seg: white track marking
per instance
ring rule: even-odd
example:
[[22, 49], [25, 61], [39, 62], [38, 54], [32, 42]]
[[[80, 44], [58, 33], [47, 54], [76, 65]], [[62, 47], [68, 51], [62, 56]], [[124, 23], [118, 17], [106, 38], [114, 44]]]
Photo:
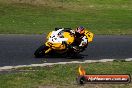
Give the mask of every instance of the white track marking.
[[[9, 70], [10, 69], [14, 69], [22, 67], [33, 67], [40, 66], [40, 67], [53, 65], [62, 64], [70, 64], [75, 63], [73, 64], [77, 64], [81, 63], [79, 64], [84, 63], [88, 63], [101, 62], [109, 62], [110, 60], [110, 62], [115, 60], [117, 59], [103, 59], [99, 60], [90, 60], [78, 61], [64, 62], [50, 63], [37, 64], [25, 65], [11, 66], [6, 66], [0, 67], [0, 71]], [[127, 58], [129, 59], [124, 59], [122, 60], [128, 61], [132, 61], [132, 58]]]

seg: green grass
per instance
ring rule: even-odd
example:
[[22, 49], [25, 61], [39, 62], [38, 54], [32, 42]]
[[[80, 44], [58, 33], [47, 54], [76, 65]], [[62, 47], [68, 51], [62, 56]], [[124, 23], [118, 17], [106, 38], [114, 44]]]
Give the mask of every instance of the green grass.
[[30, 34], [41, 34], [44, 32], [48, 32], [52, 30], [56, 27], [70, 27], [74, 29], [75, 28], [80, 25], [82, 25], [89, 29], [96, 34], [132, 34], [132, 0], [35, 0], [31, 2], [31, 0], [24, 0], [18, 1], [20, 0], [14, 0], [14, 2], [10, 0], [0, 0], [0, 33], [3, 34]]
[[[38, 88], [41, 86], [42, 88], [48, 86], [52, 87], [53, 86], [60, 88], [80, 88], [80, 87], [76, 82], [76, 78], [78, 75], [78, 69], [79, 65], [82, 65], [84, 69], [85, 69], [87, 74], [128, 74], [132, 75], [132, 62], [124, 62], [117, 61], [113, 62], [99, 63], [79, 64], [73, 64], [61, 65], [57, 65], [42, 67], [30, 67], [24, 68], [12, 69], [12, 71], [8, 71], [10, 72], [6, 74], [0, 74], [0, 88]], [[84, 85], [84, 88], [86, 87], [94, 88], [98, 87], [99, 88], [131, 88], [132, 86], [131, 82], [130, 84], [95, 84], [97, 85], [93, 84]], [[9, 73], [12, 72], [13, 71], [24, 71], [26, 72], [15, 73]]]

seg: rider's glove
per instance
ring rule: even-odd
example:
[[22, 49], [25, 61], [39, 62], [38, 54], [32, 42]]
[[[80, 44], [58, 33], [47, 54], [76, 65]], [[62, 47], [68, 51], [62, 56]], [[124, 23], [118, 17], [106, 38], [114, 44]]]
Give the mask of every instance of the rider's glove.
[[75, 34], [75, 31], [74, 30], [70, 30], [71, 34]]

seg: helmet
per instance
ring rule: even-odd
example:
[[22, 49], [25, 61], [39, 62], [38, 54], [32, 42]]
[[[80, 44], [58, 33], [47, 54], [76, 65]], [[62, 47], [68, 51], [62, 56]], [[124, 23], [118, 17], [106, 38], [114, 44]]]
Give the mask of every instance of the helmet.
[[82, 34], [86, 31], [83, 29], [86, 29], [82, 26], [79, 26], [76, 30], [77, 33]]

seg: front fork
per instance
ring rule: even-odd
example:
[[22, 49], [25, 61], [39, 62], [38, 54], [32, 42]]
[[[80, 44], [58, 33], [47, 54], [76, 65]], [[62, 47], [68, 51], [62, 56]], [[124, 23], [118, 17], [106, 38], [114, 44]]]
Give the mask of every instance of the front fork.
[[46, 50], [45, 53], [45, 54], [49, 53], [52, 49], [50, 48]]
[[50, 48], [46, 50], [45, 53], [45, 54], [49, 53], [52, 49], [50, 46], [51, 43], [47, 42], [44, 44]]

